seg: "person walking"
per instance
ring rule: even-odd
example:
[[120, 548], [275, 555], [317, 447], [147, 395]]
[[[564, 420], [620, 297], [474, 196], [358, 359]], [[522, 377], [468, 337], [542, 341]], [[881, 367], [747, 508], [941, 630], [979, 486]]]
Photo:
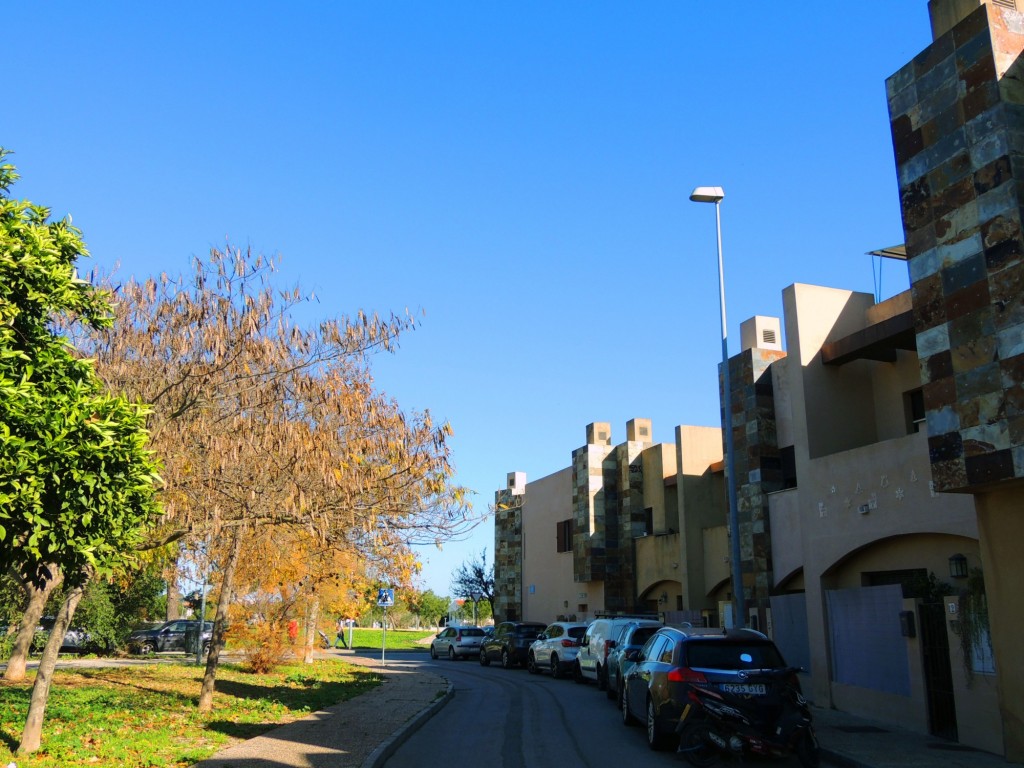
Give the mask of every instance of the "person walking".
[[345, 636], [346, 620], [340, 617], [337, 622], [337, 637], [334, 646], [336, 648], [343, 647], [349, 650], [349, 646], [346, 640]]

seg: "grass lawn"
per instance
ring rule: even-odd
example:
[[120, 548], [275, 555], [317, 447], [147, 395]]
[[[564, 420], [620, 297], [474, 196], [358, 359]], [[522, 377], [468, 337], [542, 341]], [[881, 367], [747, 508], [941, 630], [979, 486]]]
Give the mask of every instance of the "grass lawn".
[[[436, 634], [436, 630], [394, 630], [388, 629], [386, 640], [386, 649], [393, 650], [425, 650], [429, 649], [429, 644], [421, 641], [431, 638]], [[383, 630], [377, 629], [354, 627], [353, 632], [353, 646], [358, 649], [381, 649]], [[348, 637], [346, 632], [346, 642]]]
[[182, 662], [154, 664], [124, 668], [57, 669], [46, 712], [41, 749], [32, 755], [14, 756], [27, 713], [33, 674], [23, 683], [11, 684], [0, 680], [0, 766], [12, 761], [20, 768], [122, 767], [189, 766], [240, 740], [248, 739], [329, 705], [349, 699], [381, 683], [377, 673], [335, 660], [323, 660], [310, 664], [287, 665], [270, 674], [254, 675], [242, 672], [236, 664], [220, 664], [213, 711], [202, 715], [196, 709], [204, 667]]

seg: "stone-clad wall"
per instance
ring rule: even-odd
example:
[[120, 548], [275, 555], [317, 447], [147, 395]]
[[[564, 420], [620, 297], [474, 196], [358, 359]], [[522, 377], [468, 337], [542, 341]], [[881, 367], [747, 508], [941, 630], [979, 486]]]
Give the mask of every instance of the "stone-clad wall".
[[768, 367], [786, 354], [782, 351], [753, 348], [746, 350], [730, 359], [730, 406], [732, 410], [733, 440], [742, 567], [745, 596], [749, 607], [765, 607], [773, 585], [772, 578], [773, 571], [768, 493], [783, 489], [783, 475], [777, 436], [772, 377]]
[[886, 82], [913, 296], [915, 327], [928, 426], [930, 458], [936, 491], [970, 490], [1024, 477], [1024, 245], [1021, 226], [1021, 182], [1024, 178], [1024, 88], [1019, 57], [1024, 45], [1024, 15], [986, 3], [942, 36]]
[[573, 540], [574, 578], [576, 582], [602, 581], [607, 577], [608, 555], [606, 547], [608, 526], [615, 527], [618, 501], [617, 476], [614, 460], [607, 460], [614, 450], [610, 444], [588, 444], [572, 452], [573, 481]]
[[522, 577], [523, 547], [522, 507], [524, 496], [513, 494], [513, 490], [507, 488], [495, 492], [495, 604], [494, 609], [495, 617], [498, 621], [521, 619], [523, 615]]

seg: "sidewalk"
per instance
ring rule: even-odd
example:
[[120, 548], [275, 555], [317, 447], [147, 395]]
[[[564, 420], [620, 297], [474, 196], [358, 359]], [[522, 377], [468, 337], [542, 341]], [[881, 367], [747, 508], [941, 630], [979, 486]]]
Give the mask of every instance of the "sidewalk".
[[[330, 768], [378, 768], [406, 738], [442, 707], [453, 694], [453, 689], [445, 679], [435, 674], [414, 670], [415, 664], [389, 660], [383, 669], [384, 683], [366, 693], [224, 750], [197, 764], [192, 768]], [[346, 653], [344, 661], [380, 670], [380, 660]]]
[[1003, 757], [925, 735], [896, 728], [888, 724], [875, 722], [833, 710], [814, 708], [812, 712], [816, 731], [823, 755], [823, 762], [845, 768], [991, 768], [1021, 765], [1007, 762]]

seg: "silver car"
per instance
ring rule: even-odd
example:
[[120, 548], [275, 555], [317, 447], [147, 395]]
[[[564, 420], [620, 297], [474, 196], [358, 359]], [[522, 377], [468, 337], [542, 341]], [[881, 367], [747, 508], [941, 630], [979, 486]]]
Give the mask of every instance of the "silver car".
[[548, 670], [553, 678], [559, 678], [570, 672], [580, 648], [580, 640], [584, 637], [588, 624], [576, 622], [555, 622], [547, 627], [530, 646], [527, 659], [527, 670], [534, 674]]
[[452, 660], [460, 659], [470, 656], [479, 656], [481, 643], [486, 635], [480, 627], [450, 626], [443, 630], [431, 640], [430, 651], [431, 658], [436, 659], [443, 654]]

